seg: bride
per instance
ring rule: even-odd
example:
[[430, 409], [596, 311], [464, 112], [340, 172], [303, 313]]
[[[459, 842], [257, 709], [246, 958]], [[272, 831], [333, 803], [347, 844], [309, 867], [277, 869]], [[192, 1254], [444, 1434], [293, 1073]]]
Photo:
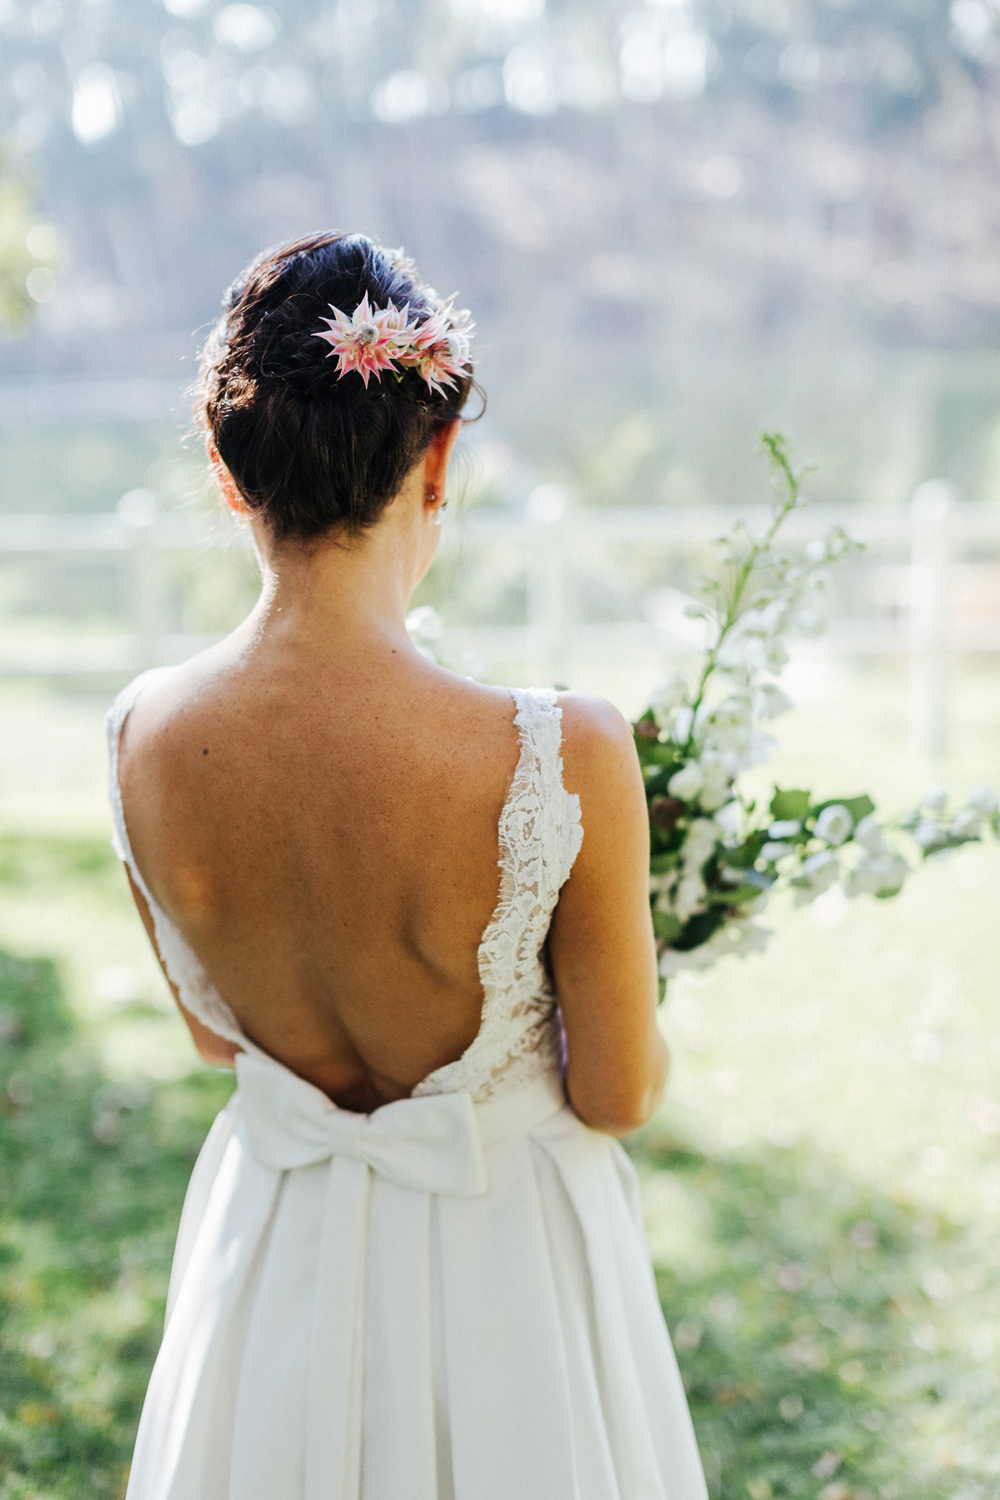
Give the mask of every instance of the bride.
[[228, 639], [180, 666], [147, 672], [122, 693], [108, 717], [115, 838], [139, 911], [202, 1058], [235, 1069], [239, 1085], [208, 1136], [188, 1189], [174, 1260], [165, 1333], [146, 1397], [127, 1492], [129, 1500], [705, 1500], [703, 1473], [640, 1228], [634, 1170], [615, 1139], [647, 1121], [661, 1096], [668, 1060], [655, 1023], [657, 980], [647, 894], [647, 823], [641, 778], [628, 726], [607, 702], [582, 695], [484, 686], [439, 669], [414, 649], [403, 624], [409, 598], [436, 553], [449, 457], [472, 381], [468, 320], [421, 283], [411, 262], [360, 237], [325, 233], [264, 254], [233, 285], [203, 357], [200, 401], [219, 489], [252, 531], [264, 581], [258, 606]]

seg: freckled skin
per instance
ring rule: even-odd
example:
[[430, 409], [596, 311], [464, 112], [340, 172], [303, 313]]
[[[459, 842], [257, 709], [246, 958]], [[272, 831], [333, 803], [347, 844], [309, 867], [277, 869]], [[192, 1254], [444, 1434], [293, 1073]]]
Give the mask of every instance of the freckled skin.
[[[258, 521], [253, 525], [265, 583], [259, 607], [228, 640], [195, 658], [140, 696], [121, 740], [121, 783], [131, 843], [147, 884], [180, 928], [249, 1036], [346, 1108], [366, 1111], [407, 1094], [428, 1072], [459, 1056], [478, 1031], [482, 1002], [477, 950], [499, 894], [497, 821], [520, 753], [508, 691], [473, 683], [430, 664], [411, 646], [403, 622], [410, 595], [429, 565], [440, 535], [433, 518], [454, 432], [447, 428], [412, 472], [380, 522], [358, 542], [273, 543]], [[584, 847], [559, 903], [547, 947], [568, 1037], [570, 1097], [582, 1117], [599, 1128], [621, 1132], [643, 1121], [661, 1092], [667, 1057], [655, 1025], [656, 967], [646, 898], [646, 806], [630, 731], [609, 704], [563, 694], [565, 781], [582, 799]], [[185, 1015], [199, 1050], [211, 1062], [230, 1062], [236, 1050]], [[220, 488], [235, 510], [243, 504], [219, 465]], [[148, 931], [150, 914], [132, 887]]]

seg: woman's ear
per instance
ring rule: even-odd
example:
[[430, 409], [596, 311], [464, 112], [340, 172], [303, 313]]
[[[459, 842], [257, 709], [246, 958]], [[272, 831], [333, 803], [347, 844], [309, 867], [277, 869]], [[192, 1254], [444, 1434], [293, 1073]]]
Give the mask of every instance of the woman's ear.
[[435, 433], [424, 456], [424, 489], [426, 497], [435, 496], [437, 503], [444, 500], [446, 489], [447, 472], [449, 460], [462, 425], [461, 418], [456, 418]]
[[221, 459], [213, 440], [209, 437], [206, 441], [206, 452], [213, 469], [217, 485], [228, 507], [236, 514], [242, 516], [249, 515], [251, 510], [237, 488], [232, 476]]

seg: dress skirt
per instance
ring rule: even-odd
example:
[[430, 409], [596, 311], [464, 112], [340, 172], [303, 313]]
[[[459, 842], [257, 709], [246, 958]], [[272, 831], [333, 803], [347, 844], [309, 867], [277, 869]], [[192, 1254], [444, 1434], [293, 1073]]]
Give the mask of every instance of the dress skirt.
[[474, 1105], [468, 1093], [427, 1095], [384, 1106], [367, 1117], [341, 1111], [316, 1089], [265, 1055], [249, 1050], [237, 1059], [239, 1088], [217, 1119], [199, 1157], [185, 1202], [171, 1279], [166, 1329], [142, 1414], [126, 1500], [705, 1500], [706, 1490], [683, 1389], [661, 1314], [640, 1219], [635, 1170], [617, 1142], [584, 1126], [566, 1105], [558, 1078], [542, 1077], [521, 1091]]

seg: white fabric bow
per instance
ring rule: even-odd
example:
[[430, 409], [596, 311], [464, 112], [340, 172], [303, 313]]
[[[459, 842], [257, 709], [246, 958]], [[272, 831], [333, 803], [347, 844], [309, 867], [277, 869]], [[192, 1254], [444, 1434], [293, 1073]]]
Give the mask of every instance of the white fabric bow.
[[317, 1258], [319, 1278], [309, 1360], [305, 1460], [305, 1500], [359, 1500], [361, 1464], [361, 1404], [363, 1387], [364, 1255], [372, 1171], [393, 1184], [421, 1193], [470, 1198], [486, 1194], [488, 1185], [475, 1109], [468, 1092], [409, 1098], [384, 1105], [368, 1116], [339, 1109], [323, 1092], [264, 1055], [242, 1051], [236, 1059], [243, 1124], [250, 1153], [262, 1167], [283, 1172], [330, 1160], [330, 1173]]
[[419, 1191], [465, 1197], [482, 1196], [488, 1187], [474, 1105], [466, 1092], [408, 1098], [384, 1105], [367, 1116], [338, 1108], [323, 1092], [270, 1059], [245, 1051], [237, 1055], [236, 1066], [248, 1144], [255, 1159], [264, 1167], [286, 1171], [341, 1156], [365, 1164], [392, 1183]]

